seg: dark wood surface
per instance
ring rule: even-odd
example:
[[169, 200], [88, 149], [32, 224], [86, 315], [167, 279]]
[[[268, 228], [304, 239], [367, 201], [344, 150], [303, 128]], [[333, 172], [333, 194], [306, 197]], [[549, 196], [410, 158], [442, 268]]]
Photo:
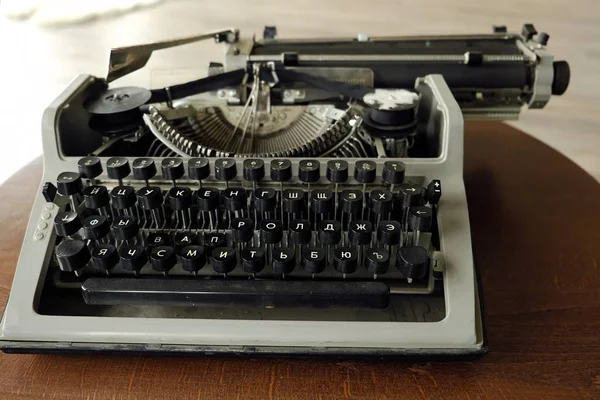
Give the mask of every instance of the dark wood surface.
[[[582, 170], [560, 154], [522, 132], [500, 123], [472, 123], [467, 126], [465, 172], [476, 260], [481, 270], [486, 307], [489, 355], [474, 362], [419, 363], [383, 361], [239, 359], [98, 356], [0, 355], [0, 398], [35, 399], [39, 398], [128, 399], [164, 398], [169, 399], [398, 399], [600, 399], [600, 185]], [[41, 160], [35, 160], [0, 188], [0, 298], [3, 306], [9, 291], [25, 226], [41, 173]]]

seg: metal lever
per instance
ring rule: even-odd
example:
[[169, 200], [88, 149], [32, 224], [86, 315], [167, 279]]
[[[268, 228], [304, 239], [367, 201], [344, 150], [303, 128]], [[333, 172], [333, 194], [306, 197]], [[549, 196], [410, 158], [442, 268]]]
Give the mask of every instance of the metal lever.
[[105, 82], [109, 83], [128, 74], [144, 67], [152, 55], [153, 51], [170, 48], [203, 40], [213, 38], [218, 42], [225, 41], [229, 43], [237, 41], [239, 37], [239, 30], [231, 28], [229, 29], [221, 30], [195, 36], [145, 44], [124, 47], [120, 47], [111, 49], [109, 57], [109, 63]]

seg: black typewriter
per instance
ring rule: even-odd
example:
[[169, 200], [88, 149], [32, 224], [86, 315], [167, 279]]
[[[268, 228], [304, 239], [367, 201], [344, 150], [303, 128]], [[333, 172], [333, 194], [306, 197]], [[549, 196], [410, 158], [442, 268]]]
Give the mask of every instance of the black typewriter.
[[[545, 50], [549, 36], [528, 24], [516, 35], [499, 26], [490, 34], [461, 36], [336, 38], [313, 40], [278, 40], [274, 26], [265, 28], [263, 40], [241, 37], [236, 29], [228, 29], [194, 37], [111, 50], [107, 77], [78, 76], [44, 113], [42, 131], [45, 171], [29, 222], [12, 289], [1, 323], [0, 347], [11, 352], [104, 351], [261, 355], [283, 355], [476, 357], [486, 351], [478, 282], [472, 254], [468, 215], [463, 179], [463, 124], [465, 119], [516, 119], [522, 107], [542, 108], [552, 96], [562, 94], [569, 84], [569, 64], [556, 60]], [[210, 63], [208, 77], [168, 87], [153, 89], [115, 86], [114, 80], [145, 66], [153, 51], [205, 39], [213, 39], [226, 45], [225, 63]]]

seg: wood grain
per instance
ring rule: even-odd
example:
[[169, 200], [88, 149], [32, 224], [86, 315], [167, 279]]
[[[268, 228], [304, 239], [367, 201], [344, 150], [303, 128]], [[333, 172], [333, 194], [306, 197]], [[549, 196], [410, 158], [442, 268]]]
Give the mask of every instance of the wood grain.
[[[597, 224], [600, 219], [600, 187], [595, 180], [566, 158], [530, 136], [501, 123], [473, 123], [467, 125], [465, 172], [476, 259], [482, 274], [490, 354], [475, 362], [430, 363], [265, 359], [237, 359], [97, 356], [0, 355], [0, 398], [31, 399], [45, 398], [120, 399], [494, 399], [600, 399], [600, 235]], [[3, 301], [8, 293], [28, 213], [40, 177], [41, 163], [39, 159], [21, 171], [0, 188], [3, 200], [0, 204], [0, 297]]]

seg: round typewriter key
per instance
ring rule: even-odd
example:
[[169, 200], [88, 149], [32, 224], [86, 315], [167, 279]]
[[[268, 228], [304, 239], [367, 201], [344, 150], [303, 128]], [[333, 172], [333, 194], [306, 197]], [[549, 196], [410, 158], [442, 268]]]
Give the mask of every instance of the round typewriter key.
[[195, 273], [204, 267], [206, 263], [206, 256], [204, 251], [204, 247], [197, 245], [189, 245], [184, 247], [180, 250], [180, 254], [182, 266], [182, 268], [186, 271]]
[[190, 188], [186, 187], [174, 187], [169, 190], [168, 195], [169, 206], [174, 210], [186, 210], [190, 208], [192, 203], [192, 192]]
[[110, 233], [110, 225], [107, 217], [99, 215], [95, 215], [87, 218], [83, 221], [84, 236], [86, 239], [95, 240], [101, 239]]
[[176, 252], [180, 253], [182, 248], [190, 245], [194, 245], [198, 244], [198, 238], [196, 234], [192, 232], [176, 232], [174, 236], [174, 245]]
[[367, 250], [365, 254], [366, 258], [366, 264], [367, 270], [375, 276], [387, 272], [389, 265], [390, 255], [386, 250], [377, 248], [378, 249], [371, 249]]
[[371, 183], [375, 182], [376, 178], [376, 163], [372, 161], [366, 160], [360, 160], [355, 162], [354, 175], [355, 180], [360, 183], [366, 184], [367, 183]]
[[385, 182], [392, 185], [395, 184], [401, 184], [404, 180], [406, 168], [405, 164], [399, 161], [386, 161], [383, 168], [382, 177]]
[[385, 190], [375, 190], [370, 193], [370, 207], [373, 212], [377, 214], [386, 214], [391, 212], [393, 208], [393, 195], [391, 191]]
[[190, 179], [201, 181], [207, 178], [210, 174], [210, 167], [209, 162], [207, 158], [192, 158], [188, 160], [188, 175]]
[[312, 233], [312, 229], [310, 220], [292, 220], [289, 224], [289, 239], [291, 244], [296, 245], [304, 245], [309, 243], [311, 239]]
[[91, 254], [92, 262], [95, 268], [101, 273], [109, 274], [110, 271], [116, 266], [119, 261], [119, 256], [116, 247], [111, 244], [103, 243], [95, 246]]
[[236, 218], [231, 221], [231, 231], [232, 239], [234, 243], [245, 243], [249, 241], [253, 238], [254, 234], [253, 225], [253, 221], [248, 218]]
[[291, 161], [286, 159], [277, 159], [271, 161], [270, 166], [270, 175], [272, 180], [278, 182], [284, 182], [290, 180], [292, 176], [292, 168]]
[[432, 180], [427, 187], [426, 196], [428, 203], [433, 205], [438, 204], [439, 201], [441, 197], [442, 192], [441, 189], [441, 182], [438, 180]]
[[333, 183], [342, 183], [347, 181], [348, 177], [348, 163], [343, 160], [331, 160], [327, 162], [327, 170], [326, 175], [328, 180]]
[[381, 221], [378, 226], [378, 230], [377, 234], [379, 243], [385, 245], [395, 245], [399, 244], [401, 236], [401, 224], [396, 221]]
[[301, 181], [307, 183], [312, 183], [317, 182], [320, 178], [320, 162], [317, 160], [301, 160], [299, 163], [298, 176]]
[[243, 165], [243, 176], [245, 180], [253, 182], [259, 182], [265, 177], [264, 161], [260, 159], [245, 159]]
[[300, 213], [306, 208], [307, 203], [305, 193], [302, 189], [285, 189], [282, 194], [283, 200], [283, 210], [285, 213], [289, 213], [293, 214]]
[[110, 197], [107, 188], [104, 186], [88, 186], [83, 190], [84, 200], [85, 207], [89, 209], [99, 209], [106, 206], [110, 203]]
[[215, 232], [206, 232], [203, 236], [204, 241], [204, 245], [207, 250], [207, 254], [211, 254], [212, 250], [218, 247], [222, 247], [226, 246], [226, 237], [223, 233]]
[[356, 271], [358, 263], [358, 252], [355, 248], [345, 247], [336, 248], [334, 252], [334, 265], [336, 270], [344, 275], [352, 273]]
[[409, 210], [409, 217], [408, 221], [409, 229], [421, 231], [427, 231], [431, 228], [432, 220], [432, 210], [430, 207], [422, 206], [418, 206], [416, 207], [411, 207]]
[[316, 274], [321, 272], [325, 270], [326, 264], [326, 251], [322, 248], [317, 248], [309, 247], [303, 249], [302, 254], [302, 268], [307, 272], [312, 274]]
[[177, 262], [175, 252], [173, 247], [167, 246], [157, 246], [152, 248], [149, 258], [152, 269], [158, 272], [161, 272], [166, 275], [170, 269], [171, 269], [175, 266]]
[[425, 248], [418, 246], [407, 246], [399, 249], [396, 261], [398, 270], [405, 276], [410, 283], [414, 279], [423, 279], [426, 275], [429, 269], [429, 259], [428, 254]]
[[72, 211], [66, 212], [61, 212], [57, 214], [54, 220], [54, 224], [55, 231], [58, 236], [70, 236], [78, 232], [82, 226], [81, 222], [77, 213]]
[[68, 272], [75, 272], [78, 276], [80, 270], [84, 268], [90, 259], [90, 253], [84, 241], [82, 240], [64, 240], [59, 244], [55, 250], [55, 254], [59, 264], [60, 270]]
[[247, 204], [247, 197], [246, 190], [238, 187], [239, 188], [228, 188], [222, 191], [222, 196], [224, 201], [225, 209], [229, 211], [235, 211], [240, 210], [246, 208]]
[[170, 235], [166, 232], [153, 232], [148, 235], [145, 242], [146, 246], [146, 250], [149, 252], [153, 247], [158, 246], [165, 246], [171, 244], [171, 239]]
[[235, 160], [230, 158], [225, 159], [217, 159], [215, 162], [215, 176], [217, 180], [228, 181], [234, 179], [237, 175], [237, 164]]
[[346, 213], [350, 213], [354, 214], [359, 213], [363, 210], [363, 193], [358, 190], [345, 190], [341, 192], [340, 199], [341, 209]]
[[422, 194], [422, 188], [418, 185], [411, 183], [403, 183], [400, 187], [400, 192], [399, 197], [400, 203], [403, 208], [421, 205], [423, 199]]
[[166, 158], [162, 160], [161, 165], [161, 169], [163, 178], [169, 180], [174, 181], [183, 177], [185, 171], [182, 158], [171, 157], [170, 158]]
[[123, 209], [127, 209], [135, 205], [136, 201], [136, 196], [135, 189], [130, 186], [117, 186], [111, 190], [110, 196], [111, 198], [112, 206], [116, 209], [122, 210]]
[[263, 188], [254, 190], [254, 206], [258, 212], [268, 212], [272, 211], [276, 208], [277, 204], [277, 200], [276, 191], [270, 188]]
[[348, 236], [349, 240], [352, 245], [364, 245], [369, 244], [372, 238], [373, 224], [369, 221], [363, 221], [358, 220], [349, 222]]
[[219, 247], [212, 250], [211, 256], [212, 262], [211, 262], [213, 269], [216, 273], [226, 274], [234, 270], [237, 264], [236, 254], [234, 249], [226, 247]]
[[316, 189], [311, 191], [311, 205], [312, 211], [320, 214], [324, 214], [329, 213], [334, 211], [334, 195], [332, 191], [327, 189]]
[[142, 209], [147, 210], [154, 210], [162, 207], [163, 203], [163, 198], [161, 189], [158, 187], [143, 187], [137, 191], [137, 195], [138, 203]]
[[93, 179], [97, 177], [102, 174], [103, 170], [100, 158], [91, 156], [89, 157], [84, 157], [78, 160], [78, 170], [80, 175], [85, 178], [89, 179]]
[[137, 273], [144, 267], [147, 262], [147, 256], [142, 246], [134, 245], [122, 245], [119, 251], [120, 263], [122, 268], [126, 271]]
[[263, 270], [266, 263], [264, 249], [260, 248], [249, 247], [242, 250], [241, 254], [242, 264], [242, 270], [247, 273], [255, 274]]
[[261, 243], [272, 244], [278, 243], [282, 240], [283, 234], [283, 229], [282, 224], [280, 220], [271, 219], [267, 219], [260, 222], [260, 231]]
[[83, 186], [80, 174], [73, 172], [63, 172], [57, 176], [57, 185], [58, 193], [62, 195], [73, 195], [78, 193], [82, 190]]
[[125, 178], [129, 175], [131, 171], [128, 159], [123, 157], [113, 157], [108, 159], [106, 164], [107, 168], [107, 173], [110, 179], [114, 179], [121, 180]]
[[157, 168], [155, 163], [152, 158], [136, 158], [132, 164], [134, 177], [139, 180], [144, 180], [147, 185], [148, 180], [154, 178], [157, 172]]
[[111, 225], [111, 230], [116, 240], [124, 241], [129, 240], [133, 238], [137, 235], [139, 231], [139, 227], [136, 218], [132, 216], [116, 216]]
[[273, 250], [272, 255], [272, 267], [275, 272], [284, 275], [289, 273], [293, 271], [295, 267], [295, 254], [294, 250], [290, 248], [281, 247]]
[[341, 241], [342, 229], [340, 221], [331, 220], [323, 220], [318, 223], [320, 242], [325, 245], [332, 245], [337, 244]]
[[200, 188], [196, 193], [196, 200], [200, 211], [213, 211], [219, 209], [219, 191], [214, 188]]

